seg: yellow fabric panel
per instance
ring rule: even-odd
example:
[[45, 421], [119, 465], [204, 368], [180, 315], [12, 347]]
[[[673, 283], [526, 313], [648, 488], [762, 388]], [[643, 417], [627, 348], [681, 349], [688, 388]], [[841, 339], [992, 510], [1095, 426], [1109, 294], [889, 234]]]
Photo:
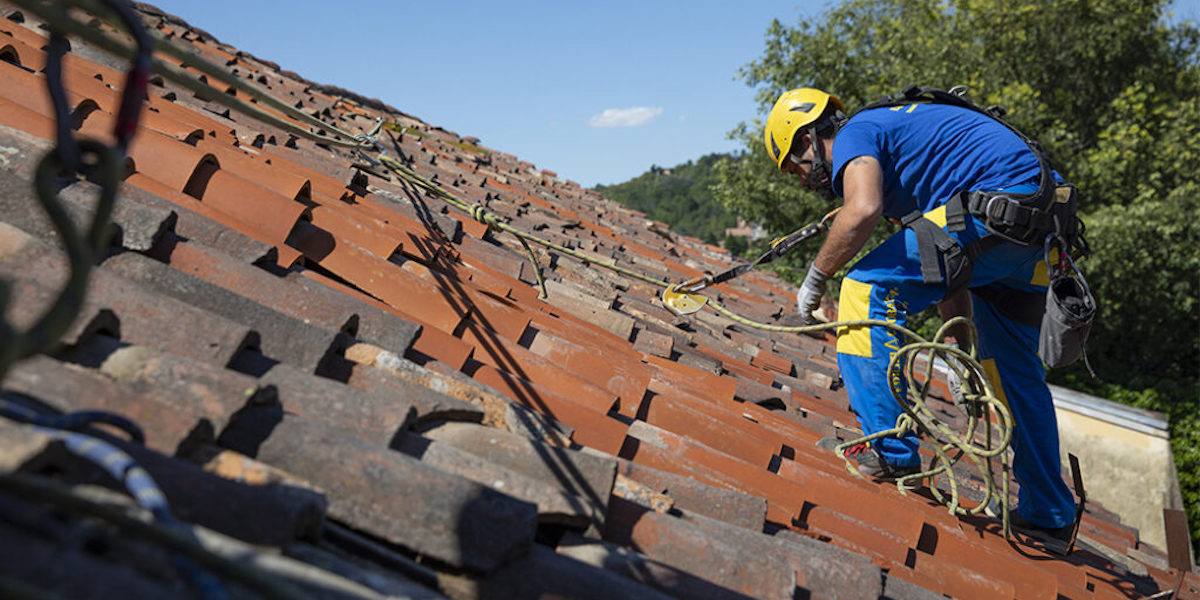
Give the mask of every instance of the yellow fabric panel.
[[946, 208], [944, 205], [923, 214], [924, 218], [928, 219], [939, 227], [945, 227], [947, 219], [946, 216]]
[[1011, 409], [999, 375], [997, 367], [994, 359], [985, 359], [980, 363], [996, 395], [997, 399], [1001, 401], [1011, 414]]
[[[843, 321], [867, 319], [869, 315], [869, 307], [872, 285], [845, 278], [842, 283], [840, 295], [838, 320]], [[869, 327], [843, 327], [838, 330], [837, 352], [846, 354], [871, 358], [872, 353]]]
[[[1047, 264], [1044, 260], [1038, 262], [1034, 268], [1034, 274], [1030, 282], [1031, 284], [1043, 286], [1049, 286], [1050, 283]], [[1051, 248], [1050, 255], [1051, 262], [1057, 262], [1058, 258], [1058, 248]]]

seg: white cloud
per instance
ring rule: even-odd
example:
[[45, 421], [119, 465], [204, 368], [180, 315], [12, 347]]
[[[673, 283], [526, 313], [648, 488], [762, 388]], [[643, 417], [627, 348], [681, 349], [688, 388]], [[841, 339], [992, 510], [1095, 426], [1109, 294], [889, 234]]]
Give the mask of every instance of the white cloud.
[[621, 109], [610, 108], [597, 115], [592, 116], [588, 121], [588, 126], [595, 128], [628, 127], [635, 127], [647, 124], [664, 111], [662, 107], [633, 107]]

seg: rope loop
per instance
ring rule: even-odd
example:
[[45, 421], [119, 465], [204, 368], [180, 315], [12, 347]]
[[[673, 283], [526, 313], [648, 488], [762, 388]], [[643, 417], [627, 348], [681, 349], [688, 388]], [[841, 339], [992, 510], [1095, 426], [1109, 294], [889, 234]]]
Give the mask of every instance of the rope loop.
[[487, 211], [487, 208], [480, 203], [476, 203], [468, 206], [468, 214], [477, 221], [486, 225], [491, 229], [496, 229], [500, 223], [498, 218], [493, 214]]

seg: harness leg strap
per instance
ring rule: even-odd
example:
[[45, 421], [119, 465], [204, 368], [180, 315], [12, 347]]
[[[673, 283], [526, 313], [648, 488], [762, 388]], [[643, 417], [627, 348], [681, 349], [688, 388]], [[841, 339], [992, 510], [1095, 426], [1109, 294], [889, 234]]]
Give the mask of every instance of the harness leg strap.
[[[975, 248], [963, 249], [956, 240], [940, 227], [917, 210], [901, 219], [902, 226], [912, 229], [916, 236], [921, 266], [922, 280], [928, 284], [946, 283], [946, 298], [969, 285], [973, 269], [972, 260], [982, 253]], [[955, 201], [953, 206], [947, 206], [947, 214], [953, 217], [953, 224], [957, 229], [961, 229], [962, 212], [960, 203]]]

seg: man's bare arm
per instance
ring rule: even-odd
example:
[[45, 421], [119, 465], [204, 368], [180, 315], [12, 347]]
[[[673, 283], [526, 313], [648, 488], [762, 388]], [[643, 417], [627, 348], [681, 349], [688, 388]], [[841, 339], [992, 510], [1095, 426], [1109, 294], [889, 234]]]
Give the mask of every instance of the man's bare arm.
[[882, 215], [882, 170], [875, 157], [861, 156], [851, 160], [843, 169], [844, 205], [834, 220], [829, 233], [814, 262], [817, 269], [827, 274], [835, 273], [854, 257], [866, 242]]

